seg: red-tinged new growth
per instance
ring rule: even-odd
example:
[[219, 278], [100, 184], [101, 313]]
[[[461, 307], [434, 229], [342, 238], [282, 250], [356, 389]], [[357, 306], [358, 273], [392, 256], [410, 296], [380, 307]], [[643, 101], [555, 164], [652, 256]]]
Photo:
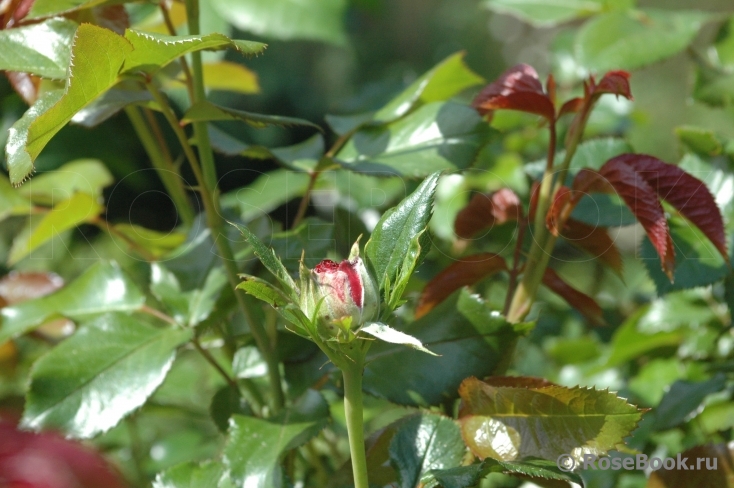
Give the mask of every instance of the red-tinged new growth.
[[510, 188], [503, 188], [490, 194], [474, 194], [468, 205], [459, 212], [454, 223], [454, 229], [457, 236], [466, 239], [470, 239], [480, 231], [491, 228], [495, 224], [503, 224], [508, 222], [521, 220], [523, 216], [522, 204], [518, 196]]
[[543, 87], [534, 68], [525, 64], [519, 64], [506, 71], [499, 79], [485, 87], [474, 100], [472, 105], [483, 115], [490, 113], [494, 110], [503, 109], [516, 110], [540, 115], [552, 122], [555, 118], [555, 109], [551, 98], [544, 92]]

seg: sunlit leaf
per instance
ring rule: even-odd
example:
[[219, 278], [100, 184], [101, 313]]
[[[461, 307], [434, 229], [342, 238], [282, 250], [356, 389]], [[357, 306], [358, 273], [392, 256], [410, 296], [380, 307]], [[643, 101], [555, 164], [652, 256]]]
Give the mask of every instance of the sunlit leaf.
[[162, 382], [174, 359], [176, 348], [191, 337], [191, 331], [148, 326], [130, 316], [118, 313], [104, 315], [80, 328], [73, 336], [54, 348], [34, 364], [22, 423], [24, 427], [33, 429], [54, 428], [61, 430], [71, 437], [88, 438], [111, 428], [130, 412], [140, 407]]
[[307, 0], [303, 1], [287, 0], [271, 0], [264, 2], [257, 0], [212, 0], [212, 5], [219, 15], [238, 28], [266, 37], [285, 40], [298, 39], [314, 39], [343, 46], [347, 42], [343, 24], [343, 18], [347, 5], [345, 0]]
[[463, 287], [472, 285], [501, 271], [507, 271], [507, 266], [503, 257], [493, 253], [483, 253], [460, 258], [451, 264], [429, 282], [422, 292], [415, 314], [416, 319], [422, 317], [457, 290]]
[[433, 173], [423, 181], [419, 187], [396, 206], [384, 213], [375, 228], [370, 239], [365, 246], [365, 254], [376, 275], [380, 289], [384, 288], [386, 282], [394, 283], [404, 261], [404, 251], [408, 249], [412, 240], [422, 234], [420, 242], [423, 253], [427, 252], [430, 241], [425, 231], [431, 216], [433, 201], [440, 173]]
[[317, 125], [303, 119], [280, 116], [260, 114], [233, 109], [216, 105], [210, 102], [204, 101], [200, 101], [191, 106], [181, 119], [185, 123], [208, 121], [242, 121], [254, 127], [260, 128], [273, 125], [278, 126], [289, 126], [298, 125], [309, 126], [318, 128]]
[[555, 120], [555, 109], [552, 101], [544, 91], [535, 69], [525, 64], [519, 64], [507, 70], [495, 81], [484, 88], [475, 98], [472, 105], [484, 114], [500, 109], [516, 110], [531, 113], [542, 116], [551, 121]]
[[203, 72], [205, 87], [211, 90], [223, 90], [246, 94], [250, 94], [259, 93], [260, 89], [257, 74], [240, 64], [227, 61], [220, 61], [212, 63], [205, 63], [203, 66]]
[[69, 198], [60, 202], [50, 211], [43, 216], [38, 223], [29, 228], [27, 232], [20, 232], [14, 240], [9, 254], [8, 261], [12, 265], [29, 255], [40, 246], [61, 233], [74, 228], [81, 224], [92, 222], [98, 218], [103, 209], [95, 198], [85, 193], [75, 193]]
[[670, 57], [684, 49], [693, 41], [703, 24], [710, 18], [710, 14], [698, 11], [666, 10], [649, 9], [644, 11], [626, 12], [621, 11], [604, 13], [584, 24], [577, 34], [574, 47], [577, 58], [582, 65], [588, 69], [602, 71], [612, 69], [635, 69]]
[[421, 342], [414, 337], [394, 329], [382, 323], [370, 323], [359, 329], [359, 330], [376, 338], [389, 343], [405, 345], [414, 349], [436, 356], [436, 354], [425, 348]]
[[86, 127], [92, 127], [97, 126], [129, 105], [142, 105], [151, 108], [158, 108], [153, 101], [152, 95], [147, 90], [122, 88], [122, 84], [119, 84], [108, 90], [90, 104], [80, 110], [72, 117], [71, 122]]
[[175, 466], [157, 475], [153, 485], [154, 488], [224, 488], [221, 483], [227, 483], [228, 479], [226, 467], [220, 462], [212, 461], [208, 461], [201, 464], [191, 462]]
[[78, 25], [73, 21], [63, 18], [52, 18], [40, 23], [0, 31], [0, 70], [25, 72], [52, 79], [66, 79], [68, 72], [72, 41]]
[[636, 427], [642, 415], [642, 411], [610, 392], [578, 387], [570, 388], [559, 386], [529, 387], [493, 386], [474, 378], [469, 378], [461, 384], [460, 393], [463, 401], [460, 416], [462, 435], [469, 448], [481, 459], [489, 457], [502, 461], [513, 461], [533, 457], [555, 461], [561, 454], [568, 454], [579, 459], [584, 454], [602, 455], [622, 445], [624, 440]]
[[[72, 50], [72, 64], [66, 89], [60, 99], [55, 95], [48, 95], [59, 101], [51, 106], [52, 101], [46, 99], [44, 105], [51, 107], [42, 112], [36, 111], [37, 116], [29, 124], [25, 135], [22, 126], [17, 128], [18, 132], [16, 141], [6, 147], [7, 161], [12, 183], [17, 186], [32, 172], [34, 160], [55, 134], [70, 121], [74, 114], [86, 106], [116, 83], [118, 73], [127, 55], [133, 48], [125, 39], [109, 30], [88, 24], [84, 24], [77, 29]], [[30, 115], [26, 113], [25, 118]]]
[[286, 288], [288, 293], [293, 293], [297, 288], [293, 280], [279, 258], [272, 249], [267, 247], [250, 229], [245, 226], [230, 222], [230, 224], [239, 230], [248, 244], [253, 247], [256, 256], [260, 259], [263, 264]]
[[485, 0], [484, 5], [495, 12], [510, 14], [538, 26], [551, 26], [568, 21], [593, 15], [603, 11], [605, 0], [557, 0], [553, 1], [543, 0]]
[[211, 270], [201, 288], [183, 292], [176, 277], [160, 263], [152, 263], [151, 268], [151, 293], [168, 308], [173, 318], [183, 325], [193, 326], [201, 322], [209, 316], [214, 308], [216, 301], [227, 281], [226, 277], [222, 269], [218, 267]]
[[389, 450], [390, 454], [390, 461], [398, 475], [400, 488], [413, 488], [421, 485], [429, 479], [429, 470], [455, 468], [461, 463], [465, 450], [461, 435], [460, 429], [453, 419], [439, 415], [426, 413], [414, 416], [402, 423], [392, 439]]
[[321, 395], [313, 390], [309, 390], [298, 400], [294, 406], [267, 420], [236, 415], [230, 420], [229, 440], [224, 450], [224, 461], [237, 485], [255, 488], [277, 488], [284, 487], [284, 477], [279, 463], [286, 451], [302, 445], [319, 432], [326, 424], [329, 412], [328, 405]]
[[35, 0], [26, 18], [28, 20], [37, 18], [41, 18], [69, 12], [80, 9], [87, 9], [102, 4], [108, 0]]
[[86, 272], [57, 292], [44, 297], [1, 309], [0, 343], [29, 331], [45, 322], [48, 318], [60, 314], [76, 320], [83, 320], [90, 316], [113, 311], [132, 311], [137, 309], [145, 302], [145, 297], [122, 271], [117, 264], [103, 261], [90, 266]]

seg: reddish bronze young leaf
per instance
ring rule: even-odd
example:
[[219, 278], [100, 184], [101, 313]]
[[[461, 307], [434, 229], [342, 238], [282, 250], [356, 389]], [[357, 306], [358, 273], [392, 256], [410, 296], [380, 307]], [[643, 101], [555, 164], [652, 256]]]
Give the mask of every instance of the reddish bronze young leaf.
[[611, 159], [600, 168], [599, 172], [586, 169], [579, 172], [574, 181], [573, 187], [582, 193], [596, 191], [608, 192], [613, 191], [621, 197], [643, 227], [660, 257], [663, 270], [672, 282], [675, 260], [673, 244], [663, 209], [653, 188], [646, 182], [644, 178], [622, 160], [617, 157]]
[[592, 91], [592, 96], [598, 97], [606, 93], [613, 94], [619, 96], [623, 96], [628, 99], [632, 99], [629, 81], [630, 74], [628, 72], [619, 70], [606, 73], [599, 83], [593, 86]]
[[493, 253], [482, 253], [462, 258], [450, 265], [430, 281], [423, 290], [415, 314], [416, 319], [423, 316], [461, 287], [472, 285], [500, 271], [506, 271], [507, 267], [503, 257]]
[[494, 82], [486, 86], [473, 101], [473, 106], [482, 114], [486, 114], [494, 110], [503, 109], [516, 110], [540, 115], [552, 122], [555, 118], [555, 109], [552, 101], [544, 92], [536, 71], [530, 65], [520, 64], [509, 69]]
[[624, 154], [614, 158], [609, 162], [617, 160], [633, 168], [657, 193], [660, 198], [668, 202], [697, 227], [715, 246], [727, 262], [729, 261], [727, 250], [726, 240], [722, 216], [713, 196], [703, 182], [676, 166], [664, 162], [651, 156], [636, 154]]
[[568, 219], [561, 232], [561, 236], [573, 245], [587, 252], [611, 268], [617, 275], [621, 276], [622, 268], [622, 259], [620, 254], [614, 243], [605, 228], [586, 224], [572, 219]]
[[504, 188], [490, 194], [475, 194], [466, 207], [459, 212], [456, 218], [454, 228], [457, 236], [466, 239], [470, 238], [480, 231], [490, 228], [495, 224], [501, 224], [511, 221], [516, 221], [522, 218], [523, 212], [519, 197], [510, 188]]
[[561, 107], [558, 114], [558, 118], [566, 114], [578, 112], [582, 107], [584, 103], [584, 98], [576, 97], [564, 103]]
[[0, 278], [0, 298], [4, 299], [8, 304], [12, 305], [44, 296], [54, 292], [63, 286], [64, 282], [62, 278], [53, 273], [37, 272], [13, 272]]
[[567, 205], [571, 202], [572, 193], [567, 187], [563, 186], [555, 193], [551, 206], [546, 215], [546, 226], [554, 236], [558, 236], [559, 234], [558, 224], [566, 219], [568, 215]]
[[601, 308], [592, 297], [581, 292], [572, 287], [567, 283], [551, 268], [546, 268], [542, 281], [545, 286], [565, 300], [570, 305], [591, 321], [591, 323], [598, 326], [605, 325]]

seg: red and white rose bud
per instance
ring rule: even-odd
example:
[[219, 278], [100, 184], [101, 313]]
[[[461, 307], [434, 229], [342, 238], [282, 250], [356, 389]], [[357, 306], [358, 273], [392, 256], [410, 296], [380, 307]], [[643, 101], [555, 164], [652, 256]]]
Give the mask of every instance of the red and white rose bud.
[[350, 258], [338, 263], [328, 259], [320, 262], [313, 270], [301, 269], [301, 309], [310, 318], [316, 319], [319, 325], [326, 327], [329, 336], [333, 336], [338, 330], [335, 326], [342, 328], [356, 328], [368, 321], [375, 319], [379, 310], [379, 298], [378, 291], [359, 254], [358, 243], [354, 244]]

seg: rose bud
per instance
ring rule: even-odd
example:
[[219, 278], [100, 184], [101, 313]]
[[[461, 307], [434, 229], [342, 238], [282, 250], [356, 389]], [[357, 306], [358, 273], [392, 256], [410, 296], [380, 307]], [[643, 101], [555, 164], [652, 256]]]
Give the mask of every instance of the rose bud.
[[339, 330], [334, 327], [336, 325], [345, 330], [360, 326], [366, 322], [375, 318], [379, 310], [378, 292], [359, 254], [358, 242], [354, 244], [349, 258], [339, 263], [327, 259], [320, 262], [312, 271], [302, 266], [301, 273], [302, 287], [301, 308], [308, 317], [319, 319], [320, 324], [326, 326], [329, 336], [333, 336]]

